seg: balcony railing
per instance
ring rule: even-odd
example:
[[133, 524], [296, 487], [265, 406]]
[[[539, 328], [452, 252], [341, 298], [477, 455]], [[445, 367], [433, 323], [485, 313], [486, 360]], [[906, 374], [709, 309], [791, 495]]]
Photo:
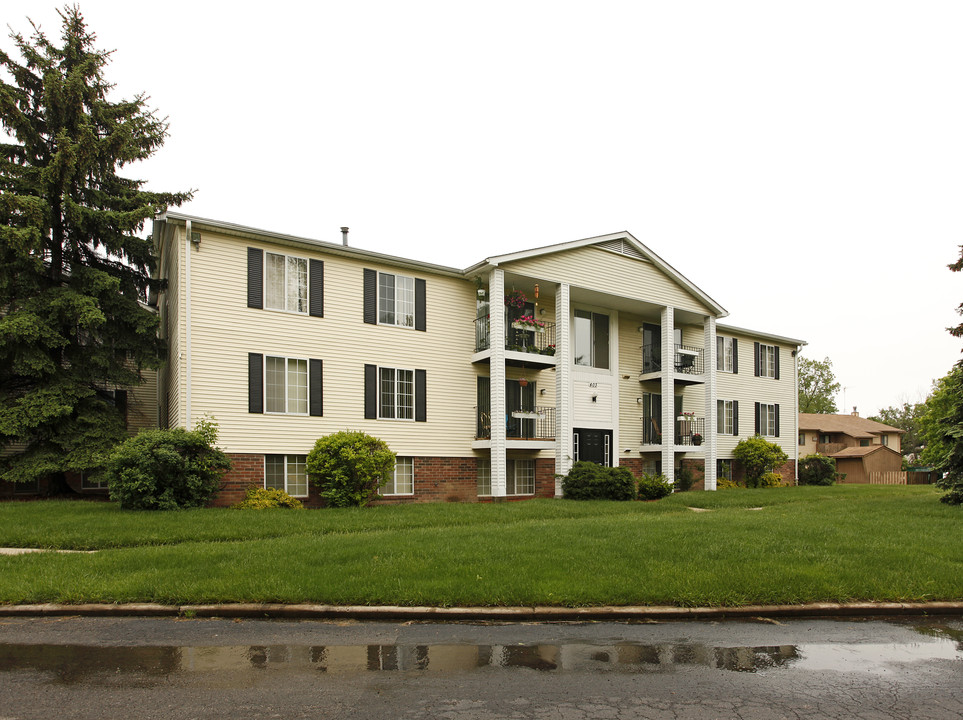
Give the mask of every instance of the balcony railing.
[[[705, 438], [705, 418], [688, 416], [683, 420], [675, 420], [674, 437], [675, 445], [690, 446], [696, 446], [701, 445]], [[643, 421], [642, 445], [662, 445], [661, 418], [645, 415]]]
[[831, 455], [840, 452], [847, 447], [844, 443], [817, 443], [816, 452], [823, 455]]
[[[676, 373], [696, 375], [704, 375], [703, 349], [684, 345], [675, 345], [674, 368]], [[643, 364], [642, 373], [661, 372], [662, 367], [660, 346], [651, 344], [642, 346]]]
[[[537, 406], [531, 409], [508, 411], [505, 418], [507, 438], [512, 439], [539, 440], [554, 440], [556, 429], [556, 408], [548, 406]], [[488, 409], [476, 407], [476, 439], [489, 439], [491, 435], [491, 417]]]
[[[554, 323], [541, 321], [537, 321], [538, 325], [525, 324], [511, 321], [506, 316], [505, 337], [505, 349], [510, 351], [525, 352], [551, 356], [555, 354], [556, 340], [556, 327]], [[475, 351], [480, 352], [491, 348], [490, 317], [475, 319]]]

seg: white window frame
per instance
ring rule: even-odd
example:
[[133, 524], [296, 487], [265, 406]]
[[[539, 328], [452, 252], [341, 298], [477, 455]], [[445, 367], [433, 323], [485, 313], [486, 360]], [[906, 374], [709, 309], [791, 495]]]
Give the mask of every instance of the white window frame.
[[[306, 468], [306, 455], [291, 455], [269, 454], [264, 456], [264, 487], [282, 489], [292, 497], [305, 498], [309, 496], [309, 486]], [[279, 459], [284, 484], [276, 483], [268, 484], [270, 465], [276, 471]]]
[[722, 458], [717, 459], [717, 480], [732, 480], [732, 468], [733, 463], [732, 459]]
[[805, 437], [805, 433], [801, 431], [800, 430], [799, 435], [798, 444], [803, 447], [806, 443]]
[[772, 345], [760, 344], [760, 377], [775, 378], [776, 346]]
[[506, 463], [506, 495], [517, 496], [535, 495], [535, 459], [529, 459], [507, 458]]
[[491, 479], [491, 463], [490, 459], [479, 459], [477, 462], [477, 495], [480, 497], [487, 497], [492, 495]]
[[725, 336], [717, 336], [717, 371], [729, 373], [733, 373], [733, 338]]
[[[415, 277], [409, 276], [378, 272], [377, 285], [377, 317], [379, 325], [389, 325], [414, 329], [416, 308], [415, 293]], [[387, 281], [390, 277], [391, 287], [387, 287]]]
[[[309, 371], [310, 364], [307, 358], [290, 357], [278, 355], [265, 355], [263, 382], [264, 394], [264, 414], [280, 414], [309, 415], [310, 383]], [[284, 365], [282, 398], [283, 397], [284, 410], [270, 409], [269, 395], [269, 366], [271, 361], [283, 360]], [[303, 391], [303, 398], [299, 396], [292, 398], [291, 393], [292, 363], [303, 363], [303, 376], [304, 380]], [[299, 368], [295, 364], [294, 377], [299, 377], [301, 373]], [[276, 387], [277, 383], [271, 382], [270, 387]], [[303, 404], [303, 412], [298, 406]], [[291, 404], [295, 404], [293, 410]]]
[[90, 480], [87, 473], [81, 473], [81, 490], [108, 490], [108, 483], [106, 479], [95, 482]]
[[[613, 363], [612, 350], [612, 313], [595, 311], [584, 308], [577, 308], [573, 311], [572, 322], [572, 363], [580, 368], [594, 368], [598, 370], [610, 371]], [[598, 360], [595, 353], [597, 343], [595, 335], [596, 323], [596, 316], [605, 317], [607, 337], [606, 363], [604, 367], [597, 365]], [[578, 336], [577, 323], [578, 319], [589, 320], [589, 335], [588, 362], [578, 362], [580, 356], [577, 353]], [[578, 313], [588, 313], [588, 318], [580, 317]]]
[[[307, 258], [265, 251], [264, 290], [264, 298], [263, 307], [266, 309], [307, 315], [309, 311], [309, 263]], [[281, 258], [283, 275], [280, 279], [281, 288], [272, 287], [272, 281], [276, 281], [272, 258]]]
[[412, 457], [397, 457], [394, 470], [390, 477], [381, 494], [385, 496], [410, 496], [414, 494], [414, 469]]
[[[734, 401], [718, 399], [717, 412], [717, 434], [722, 435], [734, 435]], [[722, 411], [719, 412], [720, 407]]]
[[[378, 419], [391, 419], [405, 421], [414, 421], [415, 409], [415, 371], [412, 369], [378, 366]], [[410, 386], [410, 393], [405, 392], [405, 385]], [[391, 374], [390, 379], [386, 376], [386, 372]], [[406, 378], [402, 378], [402, 374], [406, 374]], [[390, 402], [384, 402], [390, 397]], [[406, 398], [409, 402], [403, 402]], [[391, 388], [386, 390], [386, 386]]]
[[759, 434], [763, 437], [776, 437], [775, 433], [776, 405], [772, 404], [760, 403]]

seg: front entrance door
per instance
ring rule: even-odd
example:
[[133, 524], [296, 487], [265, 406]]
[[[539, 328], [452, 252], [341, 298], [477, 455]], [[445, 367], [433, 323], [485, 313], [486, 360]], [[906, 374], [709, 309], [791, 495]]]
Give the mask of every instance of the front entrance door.
[[609, 467], [611, 463], [612, 432], [608, 430], [594, 429], [581, 429], [575, 428], [574, 436], [575, 460], [592, 462]]

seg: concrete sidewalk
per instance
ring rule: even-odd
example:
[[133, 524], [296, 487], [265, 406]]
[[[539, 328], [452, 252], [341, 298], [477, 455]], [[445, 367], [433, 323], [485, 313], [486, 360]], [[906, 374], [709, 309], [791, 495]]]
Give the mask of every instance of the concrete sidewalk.
[[200, 605], [167, 605], [144, 603], [116, 604], [58, 604], [0, 605], [0, 617], [63, 616], [150, 617], [187, 617], [384, 620], [491, 621], [644, 621], [735, 618], [876, 617], [944, 615], [963, 615], [963, 602], [931, 602], [927, 603], [814, 603], [798, 605], [755, 605], [736, 607], [614, 606], [584, 607], [465, 607], [343, 606], [308, 604], [245, 603]]

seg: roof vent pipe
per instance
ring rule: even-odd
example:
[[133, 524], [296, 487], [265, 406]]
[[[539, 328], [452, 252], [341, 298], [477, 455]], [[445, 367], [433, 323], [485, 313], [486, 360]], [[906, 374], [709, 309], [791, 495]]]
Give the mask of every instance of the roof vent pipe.
[[346, 248], [348, 245], [348, 237], [349, 227], [341, 227], [341, 230], [343, 238], [343, 244]]

